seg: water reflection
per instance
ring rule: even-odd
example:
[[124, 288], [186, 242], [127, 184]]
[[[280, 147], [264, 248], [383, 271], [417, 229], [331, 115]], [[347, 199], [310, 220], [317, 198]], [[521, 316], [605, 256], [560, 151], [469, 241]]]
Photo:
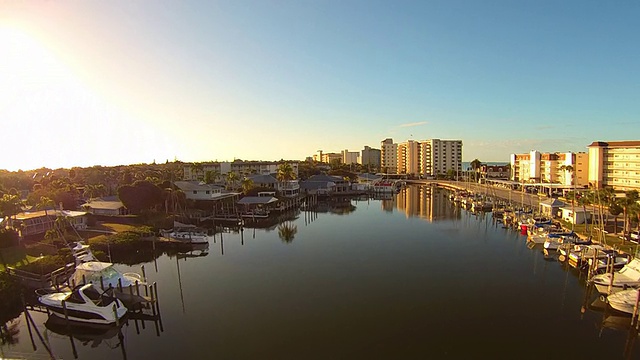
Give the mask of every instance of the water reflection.
[[18, 336], [20, 332], [19, 327], [19, 319], [16, 318], [8, 321], [3, 324], [0, 328], [0, 341], [1, 345], [15, 345], [18, 341]]
[[297, 232], [297, 226], [290, 222], [286, 222], [281, 224], [278, 226], [278, 233], [281, 240], [286, 243], [290, 243], [293, 242], [294, 237]]
[[404, 213], [407, 218], [412, 217], [418, 217], [427, 220], [431, 222], [445, 219], [460, 218], [460, 209], [452, 205], [448, 197], [449, 192], [434, 186], [423, 185], [425, 186], [409, 186], [404, 188], [396, 195], [391, 198], [382, 201], [382, 209], [386, 211], [392, 211], [395, 209]]

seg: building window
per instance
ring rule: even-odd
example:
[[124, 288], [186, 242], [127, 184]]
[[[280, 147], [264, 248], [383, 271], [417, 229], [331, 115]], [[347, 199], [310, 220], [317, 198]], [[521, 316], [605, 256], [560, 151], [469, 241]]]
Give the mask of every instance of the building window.
[[194, 189], [193, 194], [197, 194], [197, 191], [195, 190]]

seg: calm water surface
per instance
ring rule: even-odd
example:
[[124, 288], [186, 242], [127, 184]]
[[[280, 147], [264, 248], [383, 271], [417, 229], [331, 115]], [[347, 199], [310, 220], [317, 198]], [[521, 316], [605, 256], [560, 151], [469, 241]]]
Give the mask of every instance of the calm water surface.
[[[302, 359], [353, 358], [547, 358], [640, 358], [640, 351], [629, 342], [628, 331], [603, 327], [604, 313], [592, 310], [581, 313], [585, 298], [584, 281], [553, 258], [545, 259], [540, 248], [528, 249], [524, 236], [495, 224], [490, 214], [478, 216], [454, 207], [443, 190], [413, 186], [389, 200], [353, 200], [320, 206], [317, 212], [301, 212], [289, 224], [297, 230], [285, 241], [276, 227], [217, 235], [206, 256], [185, 258], [165, 255], [145, 265], [148, 277], [159, 284], [163, 331], [158, 332], [153, 322], [145, 322], [145, 329], [131, 321], [122, 328], [122, 341], [116, 335], [95, 341], [73, 339], [79, 359], [198, 359], [291, 358]], [[33, 317], [57, 358], [73, 359], [72, 339], [43, 327], [47, 314], [32, 313]], [[37, 338], [34, 352], [23, 316], [16, 320], [20, 332], [18, 344], [2, 347], [4, 353], [30, 356], [47, 353]], [[119, 266], [123, 270], [139, 271], [139, 267]]]

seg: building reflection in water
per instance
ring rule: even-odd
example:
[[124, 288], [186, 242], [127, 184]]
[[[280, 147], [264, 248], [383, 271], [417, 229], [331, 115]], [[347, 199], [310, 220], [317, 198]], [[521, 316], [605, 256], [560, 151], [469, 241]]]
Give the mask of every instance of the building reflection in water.
[[455, 207], [448, 198], [448, 192], [445, 190], [432, 185], [411, 185], [402, 189], [398, 194], [394, 194], [388, 199], [383, 199], [382, 204], [382, 210], [391, 212], [395, 209], [404, 213], [407, 218], [412, 217], [417, 217], [422, 218], [431, 222], [440, 220], [460, 218], [460, 209]]

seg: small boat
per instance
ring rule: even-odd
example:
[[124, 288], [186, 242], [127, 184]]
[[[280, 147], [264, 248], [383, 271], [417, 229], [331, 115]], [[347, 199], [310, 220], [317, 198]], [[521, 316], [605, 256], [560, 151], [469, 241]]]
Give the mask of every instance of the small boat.
[[591, 245], [593, 241], [589, 240], [581, 240], [573, 231], [568, 233], [552, 233], [547, 235], [547, 238], [544, 242], [543, 247], [548, 251], [555, 251], [563, 245], [565, 244], [574, 245]]
[[43, 293], [42, 290], [37, 291], [39, 296], [38, 301], [50, 310], [52, 315], [71, 321], [94, 324], [109, 325], [117, 323], [126, 315], [127, 309], [123, 304], [114, 297], [108, 295], [96, 287], [92, 284], [84, 284], [75, 287], [73, 290], [60, 292], [47, 293]]
[[612, 294], [607, 297], [607, 302], [611, 308], [623, 313], [629, 314], [633, 314], [634, 309], [637, 301], [638, 301], [638, 289], [627, 289]]
[[130, 293], [139, 293], [147, 284], [140, 274], [131, 272], [123, 273], [119, 271], [115, 268], [113, 263], [98, 261], [92, 253], [88, 245], [78, 241], [72, 249], [73, 254], [76, 260], [76, 267], [68, 282], [73, 286], [84, 284], [92, 284], [101, 290], [115, 289], [114, 295], [120, 298], [121, 301], [130, 301], [126, 295], [124, 289], [130, 288]]
[[[609, 288], [611, 284], [611, 293], [619, 292], [628, 288], [640, 286], [640, 259], [635, 258], [620, 270], [616, 272], [595, 275], [591, 280], [600, 294], [606, 295], [609, 294]], [[613, 281], [611, 278], [613, 275]]]
[[[628, 264], [630, 260], [630, 256], [627, 254], [621, 254], [615, 250], [611, 250], [605, 254], [607, 256], [599, 256], [596, 260], [597, 264], [596, 265], [595, 273], [601, 274], [607, 272], [610, 268], [612, 266], [614, 270], [619, 270]], [[593, 258], [589, 258], [588, 261], [589, 266], [592, 266], [593, 262]]]
[[130, 286], [143, 285], [145, 284], [143, 277], [136, 273], [122, 273], [114, 268], [114, 263], [95, 261], [89, 261], [77, 265], [75, 271], [69, 280], [73, 284], [93, 284], [102, 289], [103, 290], [110, 288], [125, 288]]
[[198, 228], [194, 225], [183, 224], [176, 221], [174, 221], [174, 228], [167, 230], [160, 230], [161, 235], [167, 238], [179, 241], [190, 244], [204, 244], [209, 242], [209, 237], [205, 229]]
[[575, 268], [582, 268], [583, 265], [587, 264], [588, 259], [593, 257], [597, 252], [599, 256], [603, 256], [605, 249], [602, 245], [595, 244], [589, 245], [584, 245], [576, 244], [576, 245], [565, 247], [561, 247], [557, 250], [564, 258], [568, 260], [569, 265]]
[[207, 235], [199, 232], [195, 232], [186, 230], [170, 230], [168, 231], [163, 231], [162, 235], [168, 238], [190, 244], [208, 244], [209, 238]]

